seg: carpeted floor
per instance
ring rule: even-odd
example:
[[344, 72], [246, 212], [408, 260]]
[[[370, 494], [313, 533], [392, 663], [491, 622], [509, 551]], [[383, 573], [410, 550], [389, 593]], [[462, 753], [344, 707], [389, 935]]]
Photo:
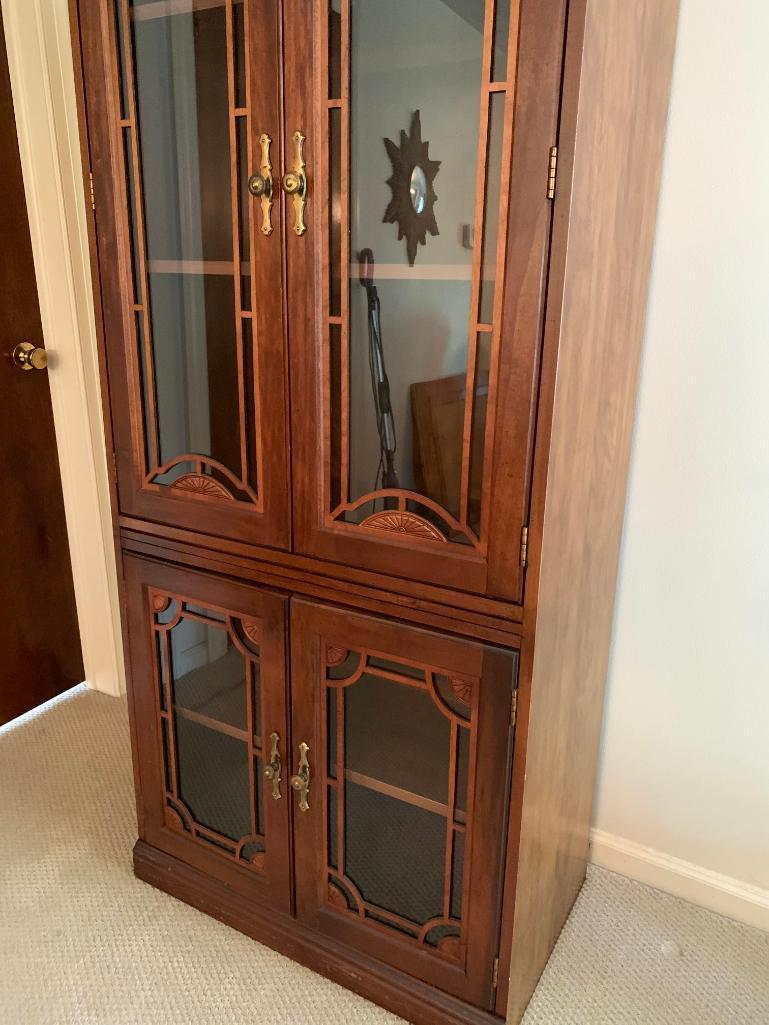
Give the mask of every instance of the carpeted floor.
[[[0, 732], [0, 1024], [15, 1025], [395, 1025], [397, 1018], [134, 879], [130, 857], [135, 830], [125, 702], [79, 689]], [[769, 1022], [769, 936], [600, 870], [593, 869], [527, 1013], [524, 1025], [758, 1025]]]

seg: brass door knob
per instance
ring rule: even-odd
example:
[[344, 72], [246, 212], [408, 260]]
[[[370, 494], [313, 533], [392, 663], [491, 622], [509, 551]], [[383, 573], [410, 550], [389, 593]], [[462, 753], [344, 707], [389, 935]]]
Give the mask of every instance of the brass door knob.
[[44, 370], [48, 364], [48, 355], [45, 349], [41, 347], [37, 347], [28, 342], [21, 342], [14, 349], [11, 357], [14, 364], [17, 368], [27, 371], [34, 370]]
[[288, 172], [283, 176], [282, 185], [285, 193], [291, 196], [301, 192], [304, 187], [304, 175], [296, 172]]
[[307, 178], [305, 173], [306, 167], [304, 156], [305, 135], [298, 130], [293, 135], [294, 149], [294, 165], [293, 170], [287, 172], [282, 179], [282, 187], [285, 194], [292, 199], [294, 210], [294, 231], [297, 236], [303, 236], [307, 229], [304, 217], [307, 198]]
[[309, 746], [303, 742], [299, 745], [300, 757], [300, 766], [297, 774], [292, 776], [290, 782], [293, 789], [297, 792], [299, 799], [299, 807], [302, 812], [309, 811], [309, 806], [308, 797], [310, 789], [311, 774], [307, 755], [309, 751]]
[[262, 174], [253, 174], [248, 181], [248, 188], [252, 195], [258, 198], [264, 196], [269, 196], [271, 193], [271, 184]]
[[275, 800], [281, 800], [281, 795], [280, 786], [282, 781], [281, 776], [281, 771], [282, 765], [279, 752], [279, 735], [274, 732], [269, 736], [272, 744], [271, 753], [271, 761], [264, 769], [264, 777], [267, 781], [272, 783], [272, 795]]

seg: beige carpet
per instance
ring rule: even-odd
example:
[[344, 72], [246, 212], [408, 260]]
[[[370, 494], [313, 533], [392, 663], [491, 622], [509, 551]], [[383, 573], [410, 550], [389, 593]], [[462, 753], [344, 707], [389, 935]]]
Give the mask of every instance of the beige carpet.
[[[130, 854], [135, 832], [125, 703], [78, 688], [59, 702], [0, 731], [0, 1024], [8, 1025], [394, 1025], [399, 1019], [132, 878]], [[527, 1013], [524, 1025], [760, 1025], [769, 1022], [769, 935], [739, 925], [606, 872], [593, 870]]]

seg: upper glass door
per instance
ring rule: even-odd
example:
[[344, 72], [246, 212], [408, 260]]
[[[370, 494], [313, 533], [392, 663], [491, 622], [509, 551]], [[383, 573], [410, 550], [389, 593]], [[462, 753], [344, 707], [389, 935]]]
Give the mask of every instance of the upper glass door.
[[[113, 158], [116, 165], [117, 269], [108, 265], [112, 254], [102, 253], [102, 273], [120, 275], [122, 308], [106, 325], [112, 351], [122, 333], [126, 389], [113, 390], [122, 511], [226, 536], [278, 545], [288, 543], [288, 519], [282, 313], [280, 209], [272, 188], [273, 165], [278, 175], [280, 143], [278, 119], [277, 32], [275, 5], [263, 0], [113, 0], [110, 13]], [[128, 409], [119, 397], [128, 392]]]
[[[309, 380], [308, 393], [320, 395], [321, 431], [314, 422], [300, 457], [311, 462], [309, 484], [297, 494], [295, 509], [300, 545], [310, 552], [409, 577], [511, 598], [520, 592], [518, 557], [528, 472], [528, 439], [539, 317], [518, 328], [505, 304], [523, 284], [520, 264], [508, 251], [534, 244], [541, 275], [548, 223], [547, 168], [553, 118], [546, 118], [539, 179], [514, 171], [513, 154], [532, 143], [519, 82], [533, 70], [529, 42], [543, 15], [528, 13], [525, 27], [519, 0], [327, 0], [319, 5], [321, 50], [325, 57], [317, 84], [323, 115], [314, 144], [320, 169], [311, 195], [310, 234], [316, 233], [325, 271], [316, 301], [320, 358], [291, 334], [292, 354]], [[535, 240], [507, 231], [525, 203], [543, 214]], [[489, 579], [487, 564], [496, 554], [500, 583]], [[289, 263], [302, 244], [289, 241]], [[309, 419], [303, 409], [296, 433]], [[554, 112], [557, 89], [549, 99]]]

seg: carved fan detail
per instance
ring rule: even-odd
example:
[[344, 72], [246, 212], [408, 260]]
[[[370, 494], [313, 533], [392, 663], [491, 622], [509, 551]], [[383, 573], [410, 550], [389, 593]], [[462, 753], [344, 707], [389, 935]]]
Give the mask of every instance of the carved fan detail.
[[260, 643], [260, 631], [258, 622], [250, 619], [244, 619], [241, 621], [245, 636], [253, 643], [258, 646]]
[[461, 702], [469, 706], [472, 699], [472, 688], [471, 684], [464, 680], [457, 678], [450, 678], [450, 682], [452, 689]]
[[413, 513], [396, 510], [386, 510], [374, 514], [366, 518], [361, 525], [390, 531], [433, 541], [446, 542], [446, 538], [439, 529], [427, 520]]
[[209, 476], [195, 473], [181, 475], [170, 487], [189, 492], [200, 497], [221, 498], [234, 501], [234, 497], [223, 484]]
[[331, 667], [335, 667], [344, 663], [349, 653], [348, 650], [340, 646], [332, 645], [328, 645], [326, 649], [326, 664]]
[[459, 936], [453, 935], [445, 937], [440, 943], [438, 948], [441, 952], [443, 954], [453, 958], [457, 958], [459, 954], [460, 942]]
[[166, 595], [157, 594], [153, 596], [152, 603], [152, 608], [155, 613], [161, 613], [167, 609], [171, 602], [171, 597]]

